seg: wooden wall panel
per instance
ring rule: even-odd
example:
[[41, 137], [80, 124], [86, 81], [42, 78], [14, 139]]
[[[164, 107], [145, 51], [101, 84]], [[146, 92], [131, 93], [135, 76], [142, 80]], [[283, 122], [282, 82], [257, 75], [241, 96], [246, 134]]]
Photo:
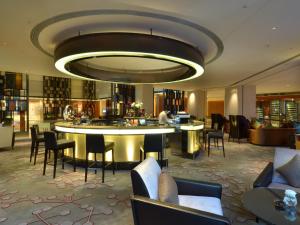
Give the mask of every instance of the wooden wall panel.
[[207, 116], [209, 116], [213, 113], [218, 113], [222, 115], [224, 115], [224, 101], [208, 101], [207, 114]]

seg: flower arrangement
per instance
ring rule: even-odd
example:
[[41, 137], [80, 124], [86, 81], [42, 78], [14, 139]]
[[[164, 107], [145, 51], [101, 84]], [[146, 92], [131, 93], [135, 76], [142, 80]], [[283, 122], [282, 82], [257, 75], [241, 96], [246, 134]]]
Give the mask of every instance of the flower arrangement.
[[131, 104], [131, 108], [136, 109], [142, 109], [143, 105], [143, 103], [141, 102], [134, 102]]
[[127, 113], [128, 116], [134, 116], [138, 117], [143, 115], [144, 113], [143, 107], [143, 103], [141, 102], [135, 102], [131, 103], [130, 107]]

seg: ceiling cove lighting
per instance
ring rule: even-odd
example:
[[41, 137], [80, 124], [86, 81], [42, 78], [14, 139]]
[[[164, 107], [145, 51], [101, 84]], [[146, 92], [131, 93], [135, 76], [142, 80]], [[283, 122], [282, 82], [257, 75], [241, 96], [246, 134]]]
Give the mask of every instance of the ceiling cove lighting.
[[[190, 80], [198, 77], [202, 75], [204, 71], [204, 60], [201, 52], [194, 47], [186, 43], [173, 39], [152, 35], [133, 33], [94, 33], [71, 38], [59, 44], [55, 50], [54, 58], [55, 60], [55, 67], [60, 71], [66, 74], [77, 77], [92, 80], [97, 80], [120, 83], [149, 83], [153, 84], [158, 83], [170, 83]], [[108, 57], [113, 59], [115, 57], [135, 57], [142, 58], [147, 64], [147, 59], [172, 62], [175, 66], [168, 68], [145, 70], [140, 69], [134, 70], [104, 67], [87, 63], [89, 59], [100, 59], [103, 57]], [[124, 67], [126, 67], [126, 60], [124, 60]]]

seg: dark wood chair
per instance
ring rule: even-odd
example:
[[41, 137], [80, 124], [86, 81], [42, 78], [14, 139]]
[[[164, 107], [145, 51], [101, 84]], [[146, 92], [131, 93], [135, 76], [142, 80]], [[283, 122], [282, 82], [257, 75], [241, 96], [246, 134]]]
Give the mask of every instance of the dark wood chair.
[[[88, 168], [92, 167], [92, 166], [97, 164], [96, 154], [102, 154], [102, 183], [104, 183], [105, 169], [105, 167], [109, 165], [106, 164], [106, 160], [105, 153], [109, 151], [112, 151], [112, 166], [113, 174], [115, 174], [115, 170], [114, 149], [114, 143], [112, 142], [105, 142], [104, 140], [104, 136], [101, 134], [87, 134], [86, 137], [86, 151], [85, 172], [85, 183], [87, 180], [87, 176]], [[88, 159], [89, 153], [94, 153], [94, 163], [90, 165], [89, 166], [89, 161]], [[97, 171], [95, 168], [95, 173], [96, 175]]]
[[73, 164], [73, 168], [74, 172], [76, 171], [76, 167], [75, 150], [75, 141], [62, 139], [58, 140], [57, 141], [55, 132], [49, 131], [51, 132], [46, 131], [48, 132], [44, 132], [45, 146], [44, 166], [43, 171], [43, 176], [44, 174], [45, 176], [48, 153], [49, 151], [53, 151], [54, 155], [54, 164], [53, 177], [54, 179], [56, 175], [56, 171], [57, 161], [59, 151], [63, 152], [62, 153], [62, 169], [64, 169], [65, 156], [64, 155], [64, 150], [68, 148], [71, 148], [73, 152], [73, 161], [72, 159]]
[[140, 146], [140, 161], [142, 161], [142, 154], [144, 159], [146, 158], [146, 154], [152, 152], [156, 152], [158, 155], [158, 160], [160, 164], [161, 169], [162, 168], [163, 162], [163, 150], [165, 145], [164, 144], [164, 136], [161, 134], [145, 134], [144, 140], [144, 144]]
[[36, 163], [36, 159], [38, 152], [40, 143], [44, 143], [45, 141], [44, 136], [42, 135], [38, 135], [38, 131], [36, 126], [32, 126], [31, 128], [30, 126], [31, 134], [31, 145], [30, 162], [32, 161], [33, 154], [34, 156], [34, 166]]

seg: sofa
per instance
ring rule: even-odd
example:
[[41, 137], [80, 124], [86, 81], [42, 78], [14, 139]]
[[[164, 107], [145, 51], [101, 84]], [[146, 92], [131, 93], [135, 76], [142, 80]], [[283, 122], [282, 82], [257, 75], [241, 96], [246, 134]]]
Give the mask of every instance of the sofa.
[[190, 180], [179, 178], [174, 178], [177, 185], [179, 204], [164, 202], [160, 201], [158, 195], [159, 177], [161, 173], [161, 168], [153, 157], [149, 157], [131, 171], [131, 178], [134, 197], [131, 198], [131, 203], [134, 221], [134, 225], [180, 225], [184, 224], [193, 225], [227, 225], [231, 223], [223, 214], [221, 203], [222, 186], [220, 184], [198, 181]]
[[300, 151], [292, 149], [284, 148], [279, 148], [279, 147], [275, 149], [274, 159], [273, 162], [269, 162], [262, 172], [259, 175], [253, 184], [253, 188], [265, 187], [284, 190], [289, 189], [293, 190], [299, 193], [300, 193], [300, 188], [297, 188], [289, 185], [287, 181], [281, 174], [276, 171], [276, 169], [282, 166], [292, 159], [296, 154], [300, 155]]
[[4, 148], [9, 147], [13, 148], [14, 146], [14, 130], [12, 126], [3, 126], [5, 127], [0, 127], [0, 148]]
[[295, 133], [296, 129], [294, 128], [258, 128], [254, 129], [249, 129], [249, 142], [256, 145], [275, 146], [290, 146], [291, 144], [292, 139], [295, 138]]

